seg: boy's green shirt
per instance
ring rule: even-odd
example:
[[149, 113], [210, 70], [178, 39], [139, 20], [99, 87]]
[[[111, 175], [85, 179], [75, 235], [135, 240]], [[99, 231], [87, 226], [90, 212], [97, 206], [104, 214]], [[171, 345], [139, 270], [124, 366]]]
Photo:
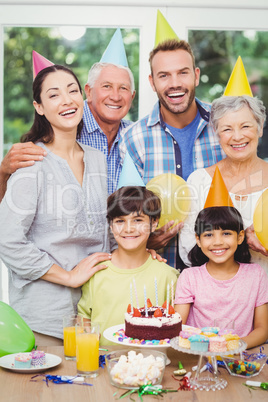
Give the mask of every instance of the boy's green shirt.
[[[159, 306], [163, 304], [166, 298], [167, 284], [171, 285], [172, 280], [173, 282], [175, 296], [176, 283], [179, 272], [166, 264], [152, 259], [150, 255], [148, 260], [140, 267], [133, 269], [121, 269], [113, 265], [111, 261], [105, 261], [108, 268], [98, 272], [87, 282], [82, 286], [82, 296], [78, 304], [78, 314], [91, 318], [91, 320], [100, 323], [101, 335], [105, 329], [118, 324], [124, 324], [124, 314], [127, 310], [128, 305], [131, 301], [130, 296], [130, 285], [132, 282], [133, 303], [134, 307], [137, 307], [136, 297], [132, 279], [135, 278], [139, 307], [144, 307], [144, 284], [146, 287], [147, 299], [148, 297], [155, 306], [155, 278], [157, 279], [158, 299]], [[100, 341], [101, 345], [107, 345], [112, 343], [107, 340], [102, 335]]]

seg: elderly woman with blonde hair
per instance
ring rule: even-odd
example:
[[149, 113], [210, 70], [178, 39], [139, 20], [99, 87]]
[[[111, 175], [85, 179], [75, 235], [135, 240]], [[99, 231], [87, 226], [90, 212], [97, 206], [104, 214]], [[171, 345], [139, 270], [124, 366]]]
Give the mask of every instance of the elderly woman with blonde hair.
[[219, 137], [220, 144], [226, 155], [220, 162], [205, 169], [198, 169], [190, 175], [187, 181], [192, 193], [191, 212], [184, 224], [180, 237], [179, 252], [184, 262], [189, 266], [188, 253], [195, 244], [194, 223], [198, 212], [203, 208], [212, 180], [217, 165], [231, 197], [234, 206], [238, 209], [242, 216], [246, 230], [247, 241], [251, 250], [251, 260], [258, 263], [268, 272], [268, 252], [261, 244], [254, 233], [253, 220], [254, 209], [259, 198], [268, 187], [268, 163], [258, 157], [257, 152], [259, 139], [263, 134], [263, 128], [266, 117], [265, 107], [260, 99], [246, 96], [224, 96], [212, 102], [211, 119], [213, 126]]

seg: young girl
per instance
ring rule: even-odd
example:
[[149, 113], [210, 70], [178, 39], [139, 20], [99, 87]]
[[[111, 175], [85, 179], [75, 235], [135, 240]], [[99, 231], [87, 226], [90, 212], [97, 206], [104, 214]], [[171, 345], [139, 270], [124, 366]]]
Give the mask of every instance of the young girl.
[[210, 207], [202, 210], [195, 221], [196, 244], [189, 254], [189, 258], [193, 267], [185, 269], [180, 275], [177, 283], [175, 299], [175, 310], [181, 314], [183, 324], [189, 325], [200, 328], [213, 325], [215, 319], [227, 317], [235, 321], [235, 331], [247, 344], [249, 348], [262, 344], [268, 339], [268, 278], [262, 267], [257, 264], [250, 264], [250, 254], [245, 238], [242, 219], [240, 214], [234, 207]]

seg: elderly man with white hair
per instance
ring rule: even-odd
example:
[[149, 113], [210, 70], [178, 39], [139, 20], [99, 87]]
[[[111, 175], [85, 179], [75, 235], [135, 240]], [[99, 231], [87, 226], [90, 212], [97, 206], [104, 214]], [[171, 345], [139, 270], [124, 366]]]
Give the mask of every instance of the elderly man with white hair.
[[107, 63], [100, 62], [93, 65], [89, 72], [87, 84], [85, 86], [86, 99], [84, 103], [84, 108], [83, 119], [84, 125], [79, 142], [89, 145], [100, 150], [106, 155], [108, 172], [108, 193], [111, 194], [116, 190], [121, 170], [120, 157], [118, 143], [121, 131], [132, 122], [123, 119], [126, 115], [130, 108], [135, 95], [134, 80], [132, 72], [128, 67]]

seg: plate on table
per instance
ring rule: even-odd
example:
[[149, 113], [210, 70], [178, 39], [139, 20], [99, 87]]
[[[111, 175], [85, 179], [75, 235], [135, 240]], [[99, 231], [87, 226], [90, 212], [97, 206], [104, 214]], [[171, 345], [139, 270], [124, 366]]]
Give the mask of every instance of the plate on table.
[[[118, 339], [118, 335], [113, 334], [119, 331], [125, 331], [125, 324], [119, 324], [106, 329], [103, 333], [103, 336], [108, 340], [115, 343], [122, 345], [135, 347], [148, 348], [165, 348], [170, 347], [170, 343], [161, 344], [153, 343], [155, 344], [149, 343], [141, 344], [132, 342], [130, 338], [126, 337], [125, 339], [123, 335], [123, 340], [119, 341]], [[184, 329], [189, 328], [189, 326], [182, 325], [183, 330]], [[124, 335], [124, 332], [121, 333]], [[146, 341], [149, 342], [153, 342], [151, 341]]]
[[[4, 356], [0, 358], [0, 367], [10, 370], [17, 373], [21, 373], [28, 374], [40, 372], [44, 371], [51, 368], [55, 367], [60, 364], [62, 360], [59, 356], [47, 353], [45, 354], [46, 356], [46, 361], [45, 365], [41, 366], [35, 366], [28, 368], [19, 368], [15, 367], [14, 362], [15, 356], [19, 353], [14, 353], [16, 354], [11, 354]], [[30, 354], [30, 352], [28, 353], [24, 353], [26, 354]]]

